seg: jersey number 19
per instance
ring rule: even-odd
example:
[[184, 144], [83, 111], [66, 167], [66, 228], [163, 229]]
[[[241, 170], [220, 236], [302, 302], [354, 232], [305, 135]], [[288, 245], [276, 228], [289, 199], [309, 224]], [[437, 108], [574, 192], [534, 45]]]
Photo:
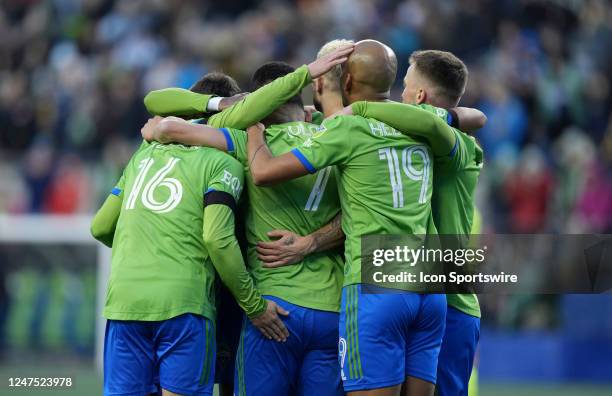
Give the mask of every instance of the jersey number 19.
[[[419, 145], [415, 145], [403, 149], [401, 153], [401, 168], [397, 148], [389, 147], [379, 149], [379, 158], [382, 160], [387, 160], [390, 180], [393, 197], [393, 208], [400, 208], [404, 207], [404, 195], [401, 171], [410, 179], [416, 181], [421, 181], [421, 185], [418, 203], [423, 204], [427, 202], [427, 192], [430, 176], [430, 160], [429, 153], [425, 146]], [[423, 168], [419, 170], [413, 165], [413, 155], [421, 157]]]

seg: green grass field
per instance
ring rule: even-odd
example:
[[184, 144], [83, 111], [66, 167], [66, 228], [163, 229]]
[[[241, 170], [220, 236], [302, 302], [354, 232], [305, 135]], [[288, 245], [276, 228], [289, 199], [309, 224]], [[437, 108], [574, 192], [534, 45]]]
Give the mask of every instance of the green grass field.
[[[0, 396], [25, 395], [33, 396], [42, 395], [77, 395], [81, 396], [98, 395], [102, 393], [102, 383], [100, 378], [93, 367], [87, 364], [77, 365], [73, 363], [54, 365], [46, 362], [45, 365], [0, 365]], [[527, 384], [505, 383], [485, 383], [480, 385], [479, 396], [612, 396], [612, 386], [601, 386], [577, 384]], [[72, 388], [66, 389], [21, 389], [8, 387], [8, 378], [17, 376], [51, 376], [72, 377], [74, 384]]]

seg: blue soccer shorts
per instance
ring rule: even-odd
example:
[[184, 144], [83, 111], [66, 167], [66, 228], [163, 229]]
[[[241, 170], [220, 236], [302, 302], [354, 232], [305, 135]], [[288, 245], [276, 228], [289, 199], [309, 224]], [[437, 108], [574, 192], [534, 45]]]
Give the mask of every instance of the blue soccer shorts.
[[296, 395], [339, 396], [343, 395], [337, 356], [338, 323], [339, 313], [312, 309], [298, 306], [276, 297], [264, 296], [291, 313], [282, 319], [290, 334], [286, 342], [279, 342], [265, 338], [249, 320], [244, 321], [237, 353], [234, 386], [234, 396], [257, 396], [266, 395], [283, 396]]
[[192, 314], [185, 314], [163, 321], [132, 321], [108, 320], [106, 326], [104, 350], [104, 395], [115, 395], [146, 396], [159, 391], [159, 387], [175, 393], [189, 395], [212, 395], [213, 388], [215, 356], [215, 330], [213, 322], [203, 316]]
[[437, 388], [438, 396], [468, 396], [468, 386], [473, 366], [474, 358], [480, 334], [480, 318], [464, 313], [452, 307], [448, 307], [445, 332], [439, 357], [437, 377], [438, 375]]
[[376, 389], [402, 384], [409, 375], [435, 384], [438, 358], [444, 332], [446, 311], [446, 297], [442, 294], [422, 294], [392, 291], [370, 286], [375, 293], [364, 293], [360, 284], [343, 287], [339, 331], [339, 359], [345, 392]]

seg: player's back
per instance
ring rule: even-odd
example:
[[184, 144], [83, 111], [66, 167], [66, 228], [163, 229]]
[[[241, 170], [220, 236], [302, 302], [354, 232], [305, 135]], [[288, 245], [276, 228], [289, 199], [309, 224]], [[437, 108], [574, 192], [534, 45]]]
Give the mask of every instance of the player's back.
[[[476, 187], [483, 164], [483, 152], [474, 138], [458, 130], [454, 130], [458, 141], [456, 154], [451, 157], [436, 158], [434, 168], [434, 187], [432, 199], [433, 218], [444, 246], [454, 249], [467, 247], [474, 229], [475, 208], [474, 201]], [[477, 296], [473, 294], [447, 294], [448, 305], [472, 316], [480, 317], [480, 308]]]
[[382, 122], [357, 116], [341, 116], [326, 121], [310, 142], [306, 141], [299, 150], [315, 168], [321, 163], [337, 163], [340, 197], [343, 216], [343, 229], [347, 237], [345, 249], [346, 263], [344, 285], [361, 283], [361, 236], [375, 234], [408, 234], [423, 235], [435, 232], [431, 215], [431, 202], [433, 171], [433, 160], [430, 148], [426, 143], [404, 135]]
[[[130, 320], [163, 320], [187, 312], [199, 314], [214, 319], [214, 300], [212, 287], [214, 278], [214, 271], [203, 241], [203, 197], [213, 176], [222, 173], [234, 159], [214, 149], [154, 143], [142, 145], [129, 162], [116, 189], [123, 190], [123, 201], [113, 243], [112, 266], [104, 315], [109, 319]], [[241, 189], [239, 181], [228, 172], [226, 183]]]
[[[268, 240], [268, 232], [275, 229], [288, 230], [301, 235], [310, 234], [330, 222], [340, 211], [335, 171], [333, 167], [322, 169], [315, 174], [308, 175], [270, 187], [259, 187], [254, 184], [248, 168], [246, 144], [246, 133], [238, 130], [228, 130], [232, 140], [233, 152], [237, 159], [245, 165], [245, 180], [247, 200], [246, 223], [246, 231], [248, 243], [248, 266], [262, 294], [275, 295], [295, 304], [310, 308], [335, 311], [339, 309], [340, 292], [342, 284], [343, 261], [340, 250], [334, 250], [308, 255], [299, 263], [270, 270], [263, 267], [257, 256], [256, 242]], [[266, 137], [272, 152], [277, 155], [285, 153], [309, 138], [319, 126], [301, 121], [269, 126], [266, 130]]]
[[476, 187], [483, 163], [483, 154], [482, 150], [474, 138], [460, 131], [455, 129], [456, 138], [461, 140], [456, 153], [453, 157], [436, 158], [434, 165], [434, 187], [432, 199], [433, 213], [439, 234], [470, 236], [474, 214], [474, 197]]
[[[431, 151], [428, 145], [409, 137], [378, 121], [357, 116], [340, 116], [324, 122], [319, 132], [293, 152], [307, 170], [313, 170], [335, 164], [338, 170], [344, 232], [347, 236], [345, 246], [346, 265], [339, 330], [339, 350], [342, 379], [347, 392], [402, 384], [410, 375], [435, 384], [437, 356], [442, 339], [446, 309], [446, 297], [440, 294], [364, 292], [362, 282], [361, 237], [368, 235], [411, 234], [422, 235], [434, 231], [431, 211], [431, 193], [433, 166]], [[406, 263], [401, 271], [410, 271], [410, 264]]]

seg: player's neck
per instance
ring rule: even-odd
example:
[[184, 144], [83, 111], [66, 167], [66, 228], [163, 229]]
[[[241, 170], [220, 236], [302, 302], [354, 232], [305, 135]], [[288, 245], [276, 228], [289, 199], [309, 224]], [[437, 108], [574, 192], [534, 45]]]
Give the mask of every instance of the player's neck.
[[321, 107], [323, 111], [325, 118], [326, 118], [342, 110], [344, 107], [341, 95], [337, 94], [338, 95], [325, 95], [320, 98]]
[[282, 124], [292, 122], [301, 122], [305, 121], [305, 117], [304, 112], [301, 106], [289, 105], [285, 104], [280, 107], [275, 111], [263, 120], [263, 124], [266, 126], [278, 124]]
[[351, 104], [358, 101], [380, 102], [389, 100], [390, 94], [389, 92], [376, 92], [369, 90], [365, 90], [361, 91], [356, 91], [350, 94], [348, 98]]

